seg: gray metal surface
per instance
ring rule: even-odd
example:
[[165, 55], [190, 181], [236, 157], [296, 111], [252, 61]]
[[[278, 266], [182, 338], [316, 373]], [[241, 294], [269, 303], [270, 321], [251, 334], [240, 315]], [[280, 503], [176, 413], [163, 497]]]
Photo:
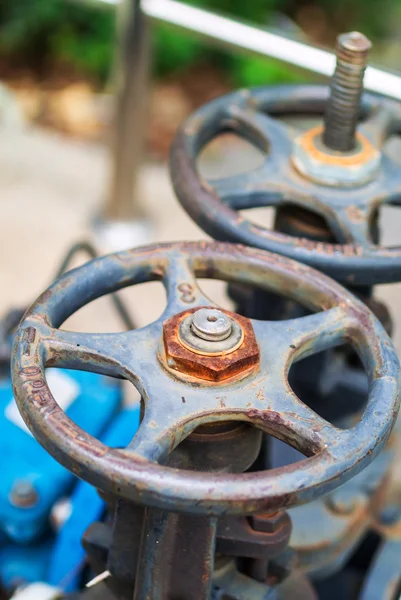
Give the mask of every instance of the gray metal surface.
[[[333, 489], [363, 469], [382, 449], [391, 431], [398, 409], [399, 364], [391, 342], [381, 325], [364, 305], [343, 288], [316, 271], [287, 259], [254, 249], [224, 244], [200, 242], [154, 246], [103, 257], [68, 273], [42, 294], [27, 313], [16, 337], [12, 364], [14, 392], [23, 417], [39, 441], [60, 462], [97, 487], [134, 501], [162, 508], [199, 514], [248, 513], [307, 502]], [[200, 306], [212, 306], [197, 286], [196, 277], [206, 277], [251, 284], [282, 293], [315, 311], [324, 311], [303, 318], [279, 322], [251, 321], [260, 350], [260, 370], [253, 371], [243, 379], [224, 382], [218, 387], [199, 381], [186, 381], [163, 365], [163, 352], [160, 346], [163, 322], [170, 317]], [[49, 390], [44, 375], [45, 365], [90, 370], [128, 379], [137, 387], [146, 404], [145, 415], [138, 433], [126, 451], [110, 449], [81, 430], [66, 417]], [[309, 458], [288, 467], [241, 475], [193, 473], [160, 465], [171, 451], [199, 425], [228, 420], [245, 421], [289, 443]], [[320, 417], [297, 398], [289, 387], [287, 376], [291, 363], [303, 357], [335, 346], [347, 339], [355, 348], [364, 364], [369, 382], [369, 399], [366, 409], [358, 423], [351, 429], [341, 430]], [[88, 334], [69, 332], [58, 329], [68, 316], [93, 299], [126, 286], [154, 279], [163, 280], [168, 296], [167, 307], [160, 318], [145, 328], [121, 334]], [[183, 282], [193, 290], [191, 296], [181, 291]]]
[[[362, 107], [365, 117], [359, 128], [359, 133], [367, 143], [366, 149], [355, 156], [331, 156], [311, 146], [310, 139], [305, 138], [305, 146], [312, 157], [330, 164], [332, 168], [346, 164], [353, 169], [363, 164], [376, 149], [381, 153], [380, 168], [373, 180], [357, 187], [351, 187], [322, 185], [298, 172], [294, 165], [294, 140], [298, 138], [298, 132], [292, 127], [276, 118], [296, 114], [300, 116], [323, 115], [328, 97], [328, 89], [323, 86], [282, 85], [241, 90], [210, 102], [191, 115], [181, 126], [172, 145], [170, 167], [174, 189], [181, 203], [197, 224], [215, 239], [246, 244], [282, 254], [311, 265], [350, 285], [369, 285], [399, 281], [401, 277], [401, 246], [385, 247], [375, 243], [371, 229], [378, 211], [384, 205], [401, 204], [401, 178], [399, 166], [385, 149], [385, 143], [389, 136], [400, 131], [401, 107], [397, 102], [370, 94], [364, 95]], [[250, 142], [265, 155], [262, 165], [253, 170], [223, 179], [205, 181], [199, 173], [197, 158], [203, 147], [220, 133], [230, 131]], [[323, 218], [337, 243], [328, 243], [268, 230], [251, 222], [238, 211], [259, 207], [282, 207], [287, 204], [305, 209]], [[303, 134], [311, 137], [315, 128]]]

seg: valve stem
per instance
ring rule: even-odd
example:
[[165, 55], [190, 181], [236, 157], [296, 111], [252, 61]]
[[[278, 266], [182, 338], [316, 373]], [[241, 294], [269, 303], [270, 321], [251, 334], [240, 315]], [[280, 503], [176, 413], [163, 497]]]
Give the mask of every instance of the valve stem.
[[363, 90], [363, 80], [369, 51], [372, 43], [362, 34], [357, 31], [338, 35], [336, 47], [336, 55], [337, 59], [335, 71], [332, 78], [330, 95], [325, 112], [323, 142], [330, 149], [343, 152], [352, 151], [356, 145], [356, 127], [360, 113], [361, 97]]

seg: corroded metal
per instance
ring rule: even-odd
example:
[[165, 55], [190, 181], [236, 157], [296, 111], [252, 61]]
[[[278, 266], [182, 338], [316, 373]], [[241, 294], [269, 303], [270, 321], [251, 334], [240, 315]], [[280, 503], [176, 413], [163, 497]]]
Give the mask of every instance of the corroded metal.
[[256, 531], [268, 533], [274, 533], [278, 531], [282, 527], [286, 526], [289, 521], [288, 515], [283, 510], [278, 510], [274, 512], [263, 513], [259, 513], [251, 516], [250, 521], [253, 528]]
[[246, 318], [227, 311], [220, 311], [228, 317], [233, 324], [233, 345], [227, 345], [229, 338], [211, 343], [207, 341], [198, 339], [198, 344], [187, 335], [183, 337], [183, 328], [188, 321], [199, 309], [190, 309], [168, 319], [163, 324], [163, 350], [160, 357], [161, 361], [167, 368], [182, 374], [209, 381], [220, 382], [249, 375], [250, 371], [258, 368], [260, 360], [260, 352], [253, 329], [251, 321]]
[[361, 110], [361, 98], [363, 90], [363, 80], [369, 52], [371, 48], [371, 42], [361, 33], [354, 31], [352, 32], [338, 35], [336, 47], [336, 67], [331, 82], [331, 91], [325, 113], [325, 124], [323, 138], [324, 143], [327, 147], [340, 152], [347, 152], [353, 150], [356, 144], [355, 134], [357, 123]]
[[[275, 557], [286, 548], [288, 544], [291, 532], [291, 521], [288, 515], [285, 511], [276, 511], [281, 515], [278, 524], [275, 520], [274, 514], [255, 520], [246, 517], [232, 517], [220, 518], [218, 522], [217, 541], [216, 551], [226, 556], [257, 559], [265, 559]], [[267, 569], [266, 567], [265, 580], [267, 576]]]
[[295, 168], [303, 175], [319, 184], [334, 186], [351, 187], [366, 184], [376, 176], [380, 167], [381, 154], [365, 136], [357, 133], [356, 140], [356, 147], [354, 151], [349, 153], [330, 152], [322, 143], [322, 127], [318, 126], [303, 133], [294, 140], [292, 159]]
[[[12, 363], [14, 393], [24, 420], [42, 445], [61, 463], [97, 487], [133, 501], [156, 507], [199, 514], [246, 514], [304, 503], [332, 490], [366, 467], [383, 447], [391, 431], [399, 406], [398, 388], [399, 364], [391, 342], [381, 325], [362, 303], [336, 283], [318, 272], [288, 259], [254, 249], [220, 243], [194, 242], [145, 247], [102, 257], [66, 274], [43, 293], [27, 312], [16, 335]], [[251, 321], [260, 351], [260, 369], [241, 380], [218, 387], [180, 381], [160, 365], [157, 355], [165, 320], [188, 309], [212, 305], [197, 286], [196, 277], [237, 281], [283, 294], [318, 312], [302, 318], [278, 322]], [[138, 432], [126, 450], [109, 448], [83, 431], [66, 417], [47, 386], [44, 369], [53, 366], [89, 370], [128, 379], [137, 387], [145, 403], [144, 417]], [[308, 457], [298, 463], [269, 471], [237, 474], [182, 471], [160, 464], [177, 445], [200, 425], [234, 420], [246, 422], [288, 443]], [[360, 420], [351, 429], [341, 430], [320, 417], [298, 399], [289, 387], [287, 376], [291, 364], [303, 357], [335, 346], [348, 340], [361, 358], [368, 378], [369, 388], [368, 404]], [[109, 292], [149, 280], [161, 280], [166, 287], [168, 299], [165, 311], [158, 320], [139, 330], [112, 334], [89, 334], [60, 330], [60, 325], [81, 306]]]
[[[132, 600], [139, 586], [142, 594], [150, 586], [149, 594], [152, 599], [189, 598], [210, 600], [209, 591], [210, 574], [214, 560], [211, 550], [214, 546], [215, 519], [197, 518], [190, 515], [166, 514], [161, 511], [147, 510], [146, 520], [143, 507], [119, 499], [115, 509], [113, 527], [99, 522], [88, 531], [85, 537], [85, 546], [89, 554], [90, 564], [96, 573], [108, 572], [107, 585], [120, 600]], [[263, 433], [246, 423], [234, 422], [225, 422], [200, 427], [183, 441], [169, 456], [168, 463], [169, 467], [212, 472], [243, 472], [252, 466], [260, 450]], [[271, 549], [275, 537], [265, 536], [265, 544]], [[135, 587], [139, 560], [141, 564], [138, 583]], [[155, 527], [150, 526], [150, 520]], [[140, 556], [142, 548], [144, 555]]]
[[[322, 185], [300, 174], [293, 164], [294, 139], [299, 135], [293, 128], [273, 117], [290, 115], [307, 116], [323, 115], [328, 101], [328, 88], [321, 86], [278, 86], [239, 91], [215, 100], [199, 109], [183, 123], [173, 143], [170, 164], [174, 188], [181, 203], [193, 219], [208, 233], [216, 239], [242, 243], [279, 253], [313, 266], [350, 285], [361, 285], [399, 281], [401, 277], [401, 246], [388, 248], [377, 245], [372, 228], [382, 205], [401, 203], [401, 171], [383, 146], [391, 134], [399, 130], [401, 119], [401, 104], [370, 94], [364, 94], [362, 101], [362, 122], [359, 126], [357, 135], [380, 153], [380, 165], [376, 170], [377, 156], [367, 152], [375, 168], [367, 171], [371, 180], [356, 187]], [[246, 139], [266, 155], [263, 165], [254, 170], [224, 179], [207, 181], [199, 175], [196, 158], [207, 143], [224, 131], [231, 131]], [[333, 239], [322, 241], [289, 235], [266, 229], [249, 221], [240, 210], [268, 206], [280, 209], [288, 204], [317, 215], [326, 225]]]
[[[136, 572], [135, 592], [126, 599], [143, 600], [170, 600], [174, 598], [182, 598], [186, 600], [210, 600], [215, 558], [217, 519], [214, 517], [177, 514], [156, 509], [147, 509], [141, 543], [140, 560]], [[248, 425], [234, 422], [226, 422], [221, 424], [207, 425], [199, 428], [182, 443], [170, 456], [168, 463], [170, 467], [217, 473], [224, 472], [243, 472], [253, 464], [261, 444], [262, 434]]]

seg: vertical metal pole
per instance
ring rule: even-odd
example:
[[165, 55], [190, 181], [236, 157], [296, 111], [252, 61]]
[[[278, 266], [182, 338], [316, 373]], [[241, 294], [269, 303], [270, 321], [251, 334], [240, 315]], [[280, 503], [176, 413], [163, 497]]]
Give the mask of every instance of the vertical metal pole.
[[112, 157], [113, 163], [110, 187], [103, 216], [104, 220], [135, 221], [143, 219], [143, 214], [135, 194], [139, 170], [143, 157], [149, 72], [150, 65], [149, 50], [149, 26], [148, 19], [141, 10], [140, 0], [125, 0], [118, 8], [118, 42], [116, 68], [116, 83], [117, 87], [114, 130], [112, 142]]

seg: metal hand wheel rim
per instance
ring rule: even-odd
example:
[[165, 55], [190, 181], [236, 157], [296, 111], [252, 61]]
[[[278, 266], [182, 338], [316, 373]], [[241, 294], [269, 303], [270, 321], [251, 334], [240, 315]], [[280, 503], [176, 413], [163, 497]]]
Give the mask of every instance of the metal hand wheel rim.
[[[58, 461], [95, 486], [140, 503], [201, 514], [247, 513], [305, 502], [339, 485], [361, 469], [379, 452], [391, 431], [398, 408], [398, 361], [391, 342], [378, 321], [361, 302], [333, 281], [312, 269], [285, 258], [257, 250], [229, 244], [201, 242], [190, 242], [147, 247], [102, 257], [64, 275], [39, 297], [26, 314], [16, 336], [12, 359], [13, 388], [19, 408], [28, 426], [40, 442]], [[242, 281], [278, 291], [285, 289], [287, 295], [320, 312], [300, 319], [280, 322], [252, 321], [260, 349], [261, 367], [259, 372], [236, 383], [215, 386], [192, 385], [173, 378], [160, 364], [156, 356], [163, 320], [182, 311], [211, 303], [197, 285], [195, 277]], [[126, 450], [110, 449], [78, 428], [57, 405], [48, 388], [44, 376], [44, 366], [79, 368], [127, 378], [134, 383], [146, 401], [145, 415], [138, 433]], [[198, 425], [219, 420], [244, 420], [285, 440], [312, 457], [283, 469], [239, 475], [194, 473], [162, 466], [156, 463]], [[363, 360], [370, 383], [369, 402], [362, 418], [352, 430], [339, 430], [321, 418], [294, 396], [285, 377], [294, 358], [340, 344], [345, 338], [351, 341]], [[159, 319], [142, 329], [116, 334], [83, 334], [56, 329], [75, 311], [97, 297], [129, 285], [155, 279], [163, 280], [168, 296], [167, 308]]]
[[[341, 281], [357, 284], [369, 284], [399, 281], [401, 277], [401, 246], [388, 248], [374, 245], [369, 238], [369, 223], [382, 203], [392, 204], [401, 202], [401, 182], [400, 169], [386, 155], [382, 155], [379, 172], [374, 180], [363, 186], [333, 190], [329, 187], [318, 186], [301, 175], [292, 167], [293, 133], [290, 127], [271, 118], [265, 114], [323, 114], [329, 90], [324, 86], [275, 86], [235, 92], [211, 102], [192, 114], [179, 129], [171, 149], [170, 168], [174, 189], [182, 205], [192, 218], [211, 236], [222, 241], [242, 243], [284, 255], [319, 269]], [[262, 166], [252, 171], [218, 181], [206, 181], [199, 175], [196, 159], [203, 147], [212, 139], [224, 131], [236, 132], [268, 155]], [[237, 212], [241, 209], [263, 206], [277, 206], [281, 203], [293, 203], [320, 214], [327, 222], [341, 242], [336, 244], [317, 242], [268, 230], [251, 222]], [[363, 99], [363, 110], [369, 117], [361, 126], [361, 131], [372, 146], [382, 147], [389, 135], [401, 130], [401, 106], [394, 101], [366, 93]]]

